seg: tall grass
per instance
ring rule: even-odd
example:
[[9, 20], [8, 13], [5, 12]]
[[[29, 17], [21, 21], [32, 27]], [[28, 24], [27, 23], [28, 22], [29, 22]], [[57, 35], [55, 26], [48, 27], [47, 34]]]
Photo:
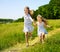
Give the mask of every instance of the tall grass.
[[60, 32], [59, 32], [55, 34], [51, 37], [47, 39], [49, 40], [44, 42], [46, 43], [42, 44], [40, 43], [33, 45], [35, 46], [31, 46], [22, 50], [22, 52], [60, 52]]
[[23, 42], [25, 37], [24, 38], [23, 27], [23, 23], [12, 23], [10, 24], [1, 24], [0, 29], [0, 50], [7, 48], [21, 42]]
[[[2, 50], [12, 46], [18, 43], [20, 43], [24, 42], [25, 39], [23, 31], [23, 22], [19, 22], [21, 23], [16, 23], [4, 24], [0, 24], [0, 50]], [[54, 27], [50, 28], [47, 28], [48, 31], [50, 31], [57, 28], [60, 28], [60, 20], [48, 20], [49, 24], [50, 25]], [[37, 36], [37, 32], [36, 29], [37, 31], [36, 27], [33, 33], [33, 37]]]

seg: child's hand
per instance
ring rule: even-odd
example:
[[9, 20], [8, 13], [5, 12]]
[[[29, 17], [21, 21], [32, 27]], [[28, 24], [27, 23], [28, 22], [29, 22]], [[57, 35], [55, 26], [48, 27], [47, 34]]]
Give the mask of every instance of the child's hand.
[[50, 26], [51, 29], [53, 26]]
[[52, 26], [47, 25], [48, 28], [52, 28]]
[[33, 24], [35, 27], [37, 25], [35, 21], [34, 20]]

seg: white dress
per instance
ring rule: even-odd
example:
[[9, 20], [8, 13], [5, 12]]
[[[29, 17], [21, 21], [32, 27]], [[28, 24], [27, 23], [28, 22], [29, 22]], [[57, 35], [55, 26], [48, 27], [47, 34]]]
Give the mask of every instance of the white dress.
[[33, 27], [32, 24], [33, 20], [29, 14], [27, 15], [25, 15], [24, 18], [24, 30], [22, 31], [27, 32], [32, 32], [33, 31]]
[[45, 28], [44, 27], [44, 22], [41, 23], [37, 22], [38, 30], [38, 36], [41, 36], [42, 33], [47, 34], [47, 32]]

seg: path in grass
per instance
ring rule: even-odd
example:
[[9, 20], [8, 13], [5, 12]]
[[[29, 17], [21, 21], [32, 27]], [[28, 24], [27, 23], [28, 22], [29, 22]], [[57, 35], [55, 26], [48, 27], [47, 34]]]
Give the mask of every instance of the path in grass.
[[[7, 49], [1, 52], [19, 52], [20, 51], [21, 52], [22, 49], [26, 48], [25, 43], [20, 43], [22, 44], [16, 43], [18, 44], [14, 46]], [[60, 28], [58, 28], [58, 29], [50, 31], [48, 34], [47, 36], [46, 34], [46, 38], [50, 38], [48, 37], [52, 36], [57, 33], [60, 32]], [[38, 37], [37, 37], [33, 40], [31, 40], [29, 41], [30, 45], [31, 46], [35, 44], [37, 41], [38, 43]]]

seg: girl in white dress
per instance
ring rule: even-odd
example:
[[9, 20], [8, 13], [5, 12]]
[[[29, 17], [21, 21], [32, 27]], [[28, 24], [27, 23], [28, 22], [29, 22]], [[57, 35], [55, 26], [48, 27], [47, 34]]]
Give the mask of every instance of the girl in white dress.
[[26, 42], [26, 46], [29, 46], [28, 38], [28, 34], [30, 34], [31, 37], [32, 35], [33, 28], [32, 24], [33, 20], [31, 16], [33, 13], [32, 11], [30, 14], [30, 10], [29, 7], [25, 7], [24, 10], [25, 15], [24, 18], [24, 30]]
[[38, 15], [37, 18], [37, 23], [34, 24], [37, 25], [38, 29], [38, 35], [41, 42], [42, 44], [44, 42], [45, 36], [47, 33], [47, 32], [44, 26], [51, 27], [49, 26], [48, 26], [46, 20], [43, 19], [41, 15]]

